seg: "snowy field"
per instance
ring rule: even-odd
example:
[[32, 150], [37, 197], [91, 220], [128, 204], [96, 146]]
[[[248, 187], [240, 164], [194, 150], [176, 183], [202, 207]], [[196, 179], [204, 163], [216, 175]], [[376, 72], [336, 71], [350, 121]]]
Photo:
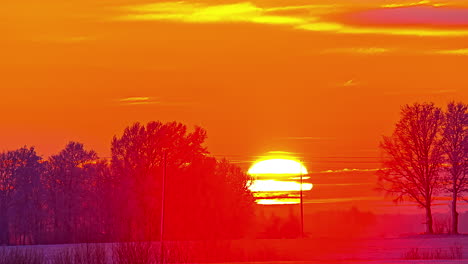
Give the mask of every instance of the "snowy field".
[[[357, 240], [324, 238], [320, 239], [274, 239], [221, 241], [183, 242], [167, 242], [169, 246], [173, 251], [165, 253], [171, 255], [169, 263], [273, 263], [279, 264], [332, 263], [468, 263], [468, 236], [463, 235], [455, 236], [440, 235], [428, 236], [419, 235], [397, 238], [389, 238], [361, 239]], [[44, 258], [43, 263], [58, 263], [53, 260], [65, 252], [72, 252], [77, 249], [93, 248], [84, 244], [71, 244], [67, 245], [48, 245], [0, 247], [0, 255], [12, 251], [19, 251], [40, 252]], [[97, 244], [104, 254], [107, 263], [124, 263], [115, 260], [113, 256], [116, 252], [115, 248], [120, 244]], [[421, 260], [403, 259], [407, 256], [415, 256], [414, 251], [419, 257], [437, 254], [440, 256], [453, 256], [454, 252], [463, 259], [449, 260], [445, 259], [429, 260], [425, 259]], [[151, 249], [159, 255], [159, 242], [151, 243]], [[179, 262], [173, 255], [186, 254]], [[13, 262], [5, 262], [0, 259], [0, 264]]]

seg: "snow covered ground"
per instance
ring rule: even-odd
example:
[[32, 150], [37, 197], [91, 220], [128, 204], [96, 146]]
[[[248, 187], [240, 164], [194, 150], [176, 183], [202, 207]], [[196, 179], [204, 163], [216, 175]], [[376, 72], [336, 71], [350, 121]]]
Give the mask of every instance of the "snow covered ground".
[[[455, 236], [441, 235], [427, 236], [423, 235], [394, 238], [371, 238], [355, 240], [348, 240], [344, 239], [338, 240], [328, 238], [314, 239], [293, 239], [247, 240], [225, 241], [221, 243], [202, 242], [184, 242], [184, 247], [198, 245], [199, 252], [201, 243], [208, 248], [208, 254], [218, 254], [216, 258], [207, 258], [212, 263], [274, 263], [278, 264], [333, 263], [468, 263], [468, 235], [462, 235]], [[463, 259], [459, 260], [404, 260], [404, 254], [410, 251], [417, 249], [419, 253], [436, 251], [449, 253], [455, 248], [461, 249]], [[71, 249], [85, 246], [82, 244], [72, 244], [68, 245], [45, 245], [10, 247], [0, 247], [0, 251], [18, 249], [39, 251], [44, 253], [46, 259], [52, 259], [61, 252]], [[111, 263], [112, 248], [116, 244], [99, 244], [106, 249], [107, 259]], [[152, 246], [156, 249], [160, 246], [156, 241]], [[202, 262], [200, 260], [191, 262], [196, 263]]]
[[[349, 255], [342, 255], [343, 257], [361, 260], [400, 260], [405, 257], [403, 256], [412, 250], [418, 250], [419, 254], [424, 254], [424, 252], [445, 252], [449, 255], [452, 255], [451, 252], [459, 250], [461, 251], [462, 258], [467, 259], [466, 263], [468, 263], [468, 236], [464, 235], [453, 236], [445, 235], [416, 235], [407, 237], [391, 238], [365, 239], [353, 245], [358, 248], [355, 252]], [[460, 261], [455, 261], [456, 263], [460, 263]], [[410, 264], [414, 262], [406, 262]]]

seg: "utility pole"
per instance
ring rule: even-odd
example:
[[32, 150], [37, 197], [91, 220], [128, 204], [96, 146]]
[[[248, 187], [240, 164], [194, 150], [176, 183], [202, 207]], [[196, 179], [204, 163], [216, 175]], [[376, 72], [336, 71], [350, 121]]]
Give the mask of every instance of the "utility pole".
[[164, 263], [164, 223], [165, 203], [165, 183], [166, 179], [167, 163], [167, 151], [165, 151], [164, 154], [163, 166], [162, 185], [161, 209], [160, 230], [160, 263]]
[[300, 205], [301, 223], [301, 238], [304, 238], [304, 223], [303, 206], [303, 179], [302, 168], [302, 164], [300, 167]]

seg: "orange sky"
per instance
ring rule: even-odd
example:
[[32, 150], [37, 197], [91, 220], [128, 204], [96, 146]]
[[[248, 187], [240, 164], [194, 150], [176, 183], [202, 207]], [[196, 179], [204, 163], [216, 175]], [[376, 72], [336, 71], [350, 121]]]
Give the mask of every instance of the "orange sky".
[[71, 1], [46, 0], [42, 1], [26, 0], [2, 3], [0, 29], [0, 64], [2, 95], [0, 99], [0, 149], [5, 150], [33, 144], [45, 157], [58, 151], [70, 140], [80, 141], [103, 156], [108, 156], [111, 138], [133, 122], [155, 120], [184, 122], [189, 125], [200, 125], [208, 130], [208, 148], [213, 154], [239, 161], [246, 169], [256, 157], [270, 151], [287, 151], [297, 153], [311, 172], [349, 168], [372, 169], [379, 166], [379, 141], [382, 135], [391, 133], [401, 105], [418, 101], [433, 101], [441, 106], [452, 100], [468, 101], [468, 2], [460, 0], [437, 1], [369, 0], [310, 1], [290, 0], [224, 1], [220, 0], [184, 1], [75, 0]]

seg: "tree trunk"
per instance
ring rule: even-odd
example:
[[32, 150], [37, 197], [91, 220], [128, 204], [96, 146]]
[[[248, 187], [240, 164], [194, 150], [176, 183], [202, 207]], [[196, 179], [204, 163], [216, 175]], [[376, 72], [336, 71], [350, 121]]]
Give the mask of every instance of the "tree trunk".
[[0, 245], [9, 245], [9, 223], [7, 215], [5, 214], [0, 217]]
[[456, 208], [457, 197], [457, 193], [455, 192], [453, 192], [452, 200], [452, 204], [451, 208], [452, 218], [451, 216], [452, 223], [451, 234], [458, 234], [458, 214]]
[[426, 227], [426, 234], [433, 234], [433, 222], [431, 208], [430, 202], [427, 206], [426, 204], [426, 223], [425, 221]]

